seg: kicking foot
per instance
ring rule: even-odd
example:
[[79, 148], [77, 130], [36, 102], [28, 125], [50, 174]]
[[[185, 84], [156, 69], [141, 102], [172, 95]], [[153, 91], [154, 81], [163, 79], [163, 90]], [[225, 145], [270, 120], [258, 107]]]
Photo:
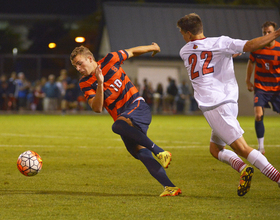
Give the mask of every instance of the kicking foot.
[[237, 192], [238, 196], [244, 196], [250, 189], [252, 177], [254, 172], [254, 168], [249, 166], [246, 166], [241, 172], [240, 182], [238, 188]]
[[168, 164], [169, 165], [171, 160], [171, 156], [172, 156], [170, 152], [166, 151], [163, 151], [156, 155], [159, 160], [160, 164], [165, 168], [168, 168]]

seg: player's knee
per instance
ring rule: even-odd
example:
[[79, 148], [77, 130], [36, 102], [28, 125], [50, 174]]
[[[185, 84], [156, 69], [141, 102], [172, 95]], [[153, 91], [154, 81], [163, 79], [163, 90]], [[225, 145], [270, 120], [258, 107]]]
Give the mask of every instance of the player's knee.
[[121, 127], [120, 122], [119, 124], [120, 120], [119, 122], [118, 120], [114, 122], [112, 126], [112, 130], [113, 132], [118, 134]]
[[122, 135], [125, 130], [125, 127], [128, 125], [125, 121], [121, 120], [117, 120], [113, 123], [112, 128], [112, 130], [114, 133]]
[[256, 122], [261, 121], [263, 120], [263, 114], [256, 114], [255, 117], [255, 121], [258, 121]]

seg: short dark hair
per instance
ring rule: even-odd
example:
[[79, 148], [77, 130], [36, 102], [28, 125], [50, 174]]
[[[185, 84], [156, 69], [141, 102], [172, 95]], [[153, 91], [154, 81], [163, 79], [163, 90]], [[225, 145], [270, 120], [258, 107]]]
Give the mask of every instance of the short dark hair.
[[178, 19], [177, 25], [183, 32], [187, 32], [188, 30], [191, 34], [195, 35], [199, 34], [203, 32], [203, 26], [200, 16], [195, 13], [191, 13], [187, 15], [186, 15], [179, 20]]
[[276, 23], [272, 21], [267, 21], [262, 25], [262, 29], [267, 27], [272, 26], [274, 29], [274, 31], [277, 27], [277, 23]]
[[70, 60], [73, 61], [74, 58], [78, 55], [90, 56], [93, 57], [93, 58], [95, 61], [94, 57], [92, 53], [87, 47], [83, 46], [78, 46], [80, 47], [76, 47], [72, 52], [70, 56]]

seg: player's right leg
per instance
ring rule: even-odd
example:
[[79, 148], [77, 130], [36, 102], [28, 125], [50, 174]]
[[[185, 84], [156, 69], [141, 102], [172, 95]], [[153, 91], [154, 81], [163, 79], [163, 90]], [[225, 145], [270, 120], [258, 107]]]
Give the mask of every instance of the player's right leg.
[[230, 150], [225, 149], [224, 146], [215, 144], [214, 142], [210, 142], [210, 151], [213, 156], [222, 162], [223, 162], [229, 165], [238, 172], [241, 173], [240, 181], [238, 186], [237, 193], [240, 197], [246, 194], [250, 189], [252, 177], [254, 171], [253, 167], [246, 165], [236, 153]]
[[125, 120], [119, 119], [120, 120], [116, 120], [112, 127], [113, 132], [118, 134], [122, 136], [123, 137], [128, 138], [133, 140], [138, 144], [145, 147], [154, 153], [158, 158], [160, 162], [164, 168], [167, 168], [170, 163], [171, 159], [171, 153], [167, 151], [165, 151], [161, 148], [159, 147], [153, 142], [142, 132], [138, 129], [134, 127], [129, 125]]
[[166, 169], [170, 163], [171, 159], [171, 152], [165, 151], [157, 145], [147, 137], [147, 132], [149, 125], [151, 121], [151, 112], [150, 108], [147, 103], [141, 100], [139, 100], [129, 105], [123, 113], [118, 118], [114, 123], [112, 127], [112, 131], [124, 137], [134, 140], [137, 144], [145, 147], [151, 151], [159, 160], [161, 164]]
[[264, 137], [265, 129], [264, 125], [263, 120], [264, 113], [263, 108], [262, 106], [256, 106], [254, 107], [255, 117], [255, 129], [258, 142], [258, 150], [263, 154], [265, 153], [264, 144]]
[[272, 166], [268, 161], [267, 159], [261, 152], [249, 147], [243, 137], [241, 137], [235, 141], [230, 145], [239, 155], [247, 159], [250, 163], [256, 167], [266, 176], [273, 181], [277, 182], [279, 186], [280, 182], [280, 175], [279, 171]]

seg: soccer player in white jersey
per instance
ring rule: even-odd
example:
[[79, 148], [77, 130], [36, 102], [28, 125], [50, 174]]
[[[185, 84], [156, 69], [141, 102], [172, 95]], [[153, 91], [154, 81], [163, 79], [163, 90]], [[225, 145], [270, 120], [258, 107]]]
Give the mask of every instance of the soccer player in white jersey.
[[[233, 61], [233, 56], [243, 52], [250, 52], [263, 47], [273, 40], [280, 36], [280, 29], [270, 34], [250, 40], [245, 40], [233, 39], [227, 36], [213, 37], [205, 37], [203, 31], [203, 25], [199, 15], [192, 13], [178, 20], [177, 25], [186, 43], [179, 52], [186, 68], [194, 90], [194, 95], [199, 107], [202, 111], [212, 130], [210, 142], [210, 153], [217, 159], [229, 165], [241, 174], [240, 181], [237, 191], [238, 196], [243, 196], [249, 191], [254, 170], [252, 166], [246, 165], [239, 156], [246, 158], [250, 163], [256, 167], [266, 176], [280, 185], [280, 173], [268, 162], [267, 158], [258, 151], [252, 148], [248, 145], [243, 137], [243, 131], [237, 119], [238, 111], [238, 85], [235, 77]], [[230, 146], [234, 151], [225, 149], [226, 144]]]

